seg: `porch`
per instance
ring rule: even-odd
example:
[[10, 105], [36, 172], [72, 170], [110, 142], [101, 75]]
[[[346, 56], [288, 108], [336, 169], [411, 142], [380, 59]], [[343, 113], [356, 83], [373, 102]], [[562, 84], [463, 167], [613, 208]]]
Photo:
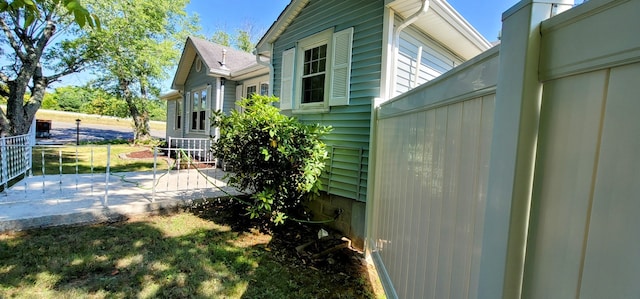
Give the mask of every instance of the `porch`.
[[217, 167], [207, 169], [187, 169], [161, 173], [151, 171], [104, 174], [62, 174], [27, 177], [0, 194], [0, 232], [52, 226], [69, 225], [115, 221], [135, 215], [161, 213], [187, 206], [202, 200], [241, 194], [236, 189], [227, 186], [222, 179], [226, 173]]

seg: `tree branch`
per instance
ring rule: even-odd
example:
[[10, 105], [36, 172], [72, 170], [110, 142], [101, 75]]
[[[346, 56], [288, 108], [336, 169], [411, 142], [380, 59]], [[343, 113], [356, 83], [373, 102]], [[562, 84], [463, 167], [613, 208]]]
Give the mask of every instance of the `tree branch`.
[[26, 59], [26, 55], [21, 51], [21, 47], [16, 38], [16, 37], [11, 29], [5, 21], [4, 17], [0, 17], [0, 27], [5, 34], [9, 41], [11, 46], [14, 50], [17, 56], [23, 61]]

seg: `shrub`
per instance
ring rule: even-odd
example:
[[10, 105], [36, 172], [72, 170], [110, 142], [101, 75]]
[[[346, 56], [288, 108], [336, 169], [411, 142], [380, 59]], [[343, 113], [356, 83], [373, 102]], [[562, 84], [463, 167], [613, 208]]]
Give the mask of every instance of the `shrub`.
[[243, 113], [234, 111], [229, 115], [224, 115], [219, 111], [214, 114], [213, 125], [220, 129], [220, 138], [212, 146], [214, 154], [223, 161], [231, 171], [227, 176], [229, 185], [252, 193], [247, 209], [250, 218], [265, 217], [277, 224], [281, 223], [295, 210], [299, 208], [303, 200], [311, 194], [318, 194], [321, 185], [318, 179], [324, 167], [327, 154], [324, 143], [319, 139], [332, 129], [318, 125], [301, 124], [297, 119], [280, 114], [279, 109], [271, 105], [279, 98], [254, 95], [249, 99], [243, 99], [239, 105], [245, 109]]

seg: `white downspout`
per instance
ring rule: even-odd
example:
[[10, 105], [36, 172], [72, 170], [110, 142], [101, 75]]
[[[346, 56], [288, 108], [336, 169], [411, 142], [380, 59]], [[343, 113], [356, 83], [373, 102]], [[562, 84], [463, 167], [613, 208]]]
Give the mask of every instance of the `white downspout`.
[[420, 17], [427, 13], [429, 8], [430, 0], [422, 0], [420, 9], [406, 19], [395, 28], [394, 33], [393, 41], [394, 57], [392, 65], [393, 71], [393, 75], [392, 82], [390, 90], [390, 94], [387, 98], [392, 98], [395, 92], [396, 88], [397, 67], [397, 63], [399, 54], [399, 43], [400, 35], [401, 31], [416, 21]]
[[[260, 59], [261, 55], [258, 52], [257, 48], [253, 50], [256, 57], [256, 62], [260, 65], [267, 66], [269, 69], [269, 80], [268, 95], [271, 96], [273, 95], [273, 82], [274, 70], [273, 66], [270, 62], [266, 62]], [[271, 44], [271, 55], [273, 55], [273, 44]]]

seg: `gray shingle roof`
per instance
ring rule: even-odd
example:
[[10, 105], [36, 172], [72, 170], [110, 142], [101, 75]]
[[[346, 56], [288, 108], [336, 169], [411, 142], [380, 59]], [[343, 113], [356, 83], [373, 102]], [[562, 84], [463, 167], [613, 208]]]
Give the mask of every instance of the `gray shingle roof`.
[[[213, 43], [209, 41], [195, 37], [189, 37], [198, 54], [201, 58], [204, 64], [210, 69], [221, 70], [225, 70], [233, 72], [238, 71], [257, 64], [255, 56], [253, 54], [238, 50], [228, 47]], [[222, 63], [223, 49], [226, 49], [226, 70], [223, 66]]]

